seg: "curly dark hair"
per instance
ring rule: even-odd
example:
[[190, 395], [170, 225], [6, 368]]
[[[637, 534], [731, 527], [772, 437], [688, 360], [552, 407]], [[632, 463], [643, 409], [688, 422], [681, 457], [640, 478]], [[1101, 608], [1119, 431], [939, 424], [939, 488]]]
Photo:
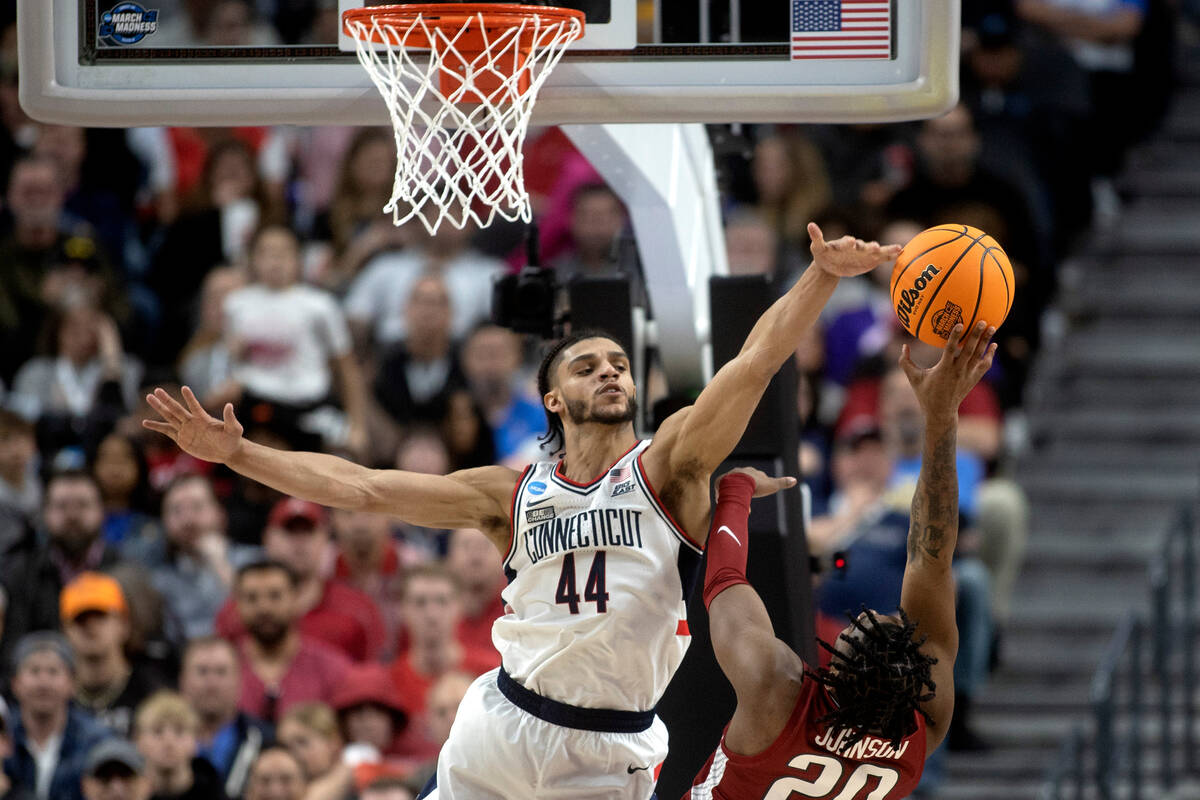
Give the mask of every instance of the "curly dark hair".
[[[576, 331], [558, 340], [548, 347], [543, 356], [537, 372], [537, 389], [541, 400], [552, 388], [551, 377], [559, 362], [559, 358], [565, 349], [583, 340], [594, 338], [604, 338], [615, 342], [627, 351], [625, 345], [613, 334], [598, 328], [589, 328]], [[547, 420], [547, 432], [538, 438], [553, 454], [560, 453], [565, 446], [563, 422], [559, 414], [544, 409]]]
[[902, 609], [898, 611], [901, 622], [880, 621], [871, 610], [863, 606], [867, 621], [862, 621], [852, 613], [847, 614], [852, 626], [864, 635], [858, 638], [843, 634], [839, 638], [850, 644], [851, 654], [847, 656], [819, 638], [818, 643], [833, 655], [832, 665], [815, 671], [806, 668], [805, 673], [827, 687], [837, 701], [837, 707], [817, 721], [852, 730], [846, 746], [851, 746], [869, 733], [878, 734], [896, 747], [916, 730], [914, 710], [932, 724], [931, 718], [920, 705], [934, 698], [935, 684], [931, 677], [931, 668], [938, 660], [919, 650], [926, 638], [914, 639], [915, 626]]

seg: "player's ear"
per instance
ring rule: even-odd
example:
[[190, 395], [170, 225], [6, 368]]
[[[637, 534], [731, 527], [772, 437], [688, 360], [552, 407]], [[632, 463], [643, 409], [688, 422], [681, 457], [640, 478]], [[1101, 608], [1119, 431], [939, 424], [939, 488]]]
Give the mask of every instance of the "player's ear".
[[557, 389], [552, 389], [543, 396], [543, 403], [545, 408], [552, 413], [559, 413], [562, 409], [562, 401]]

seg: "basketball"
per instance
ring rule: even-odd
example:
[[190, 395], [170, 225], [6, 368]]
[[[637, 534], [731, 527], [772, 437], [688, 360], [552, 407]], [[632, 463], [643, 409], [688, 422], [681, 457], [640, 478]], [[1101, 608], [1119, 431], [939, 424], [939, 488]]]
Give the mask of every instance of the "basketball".
[[960, 323], [969, 331], [980, 319], [999, 329], [1011, 309], [1014, 292], [1014, 276], [1008, 257], [996, 241], [980, 229], [961, 224], [944, 224], [924, 230], [906, 244], [896, 261], [891, 278], [890, 293], [892, 304], [903, 327], [921, 341], [939, 347], [944, 346], [953, 327]]

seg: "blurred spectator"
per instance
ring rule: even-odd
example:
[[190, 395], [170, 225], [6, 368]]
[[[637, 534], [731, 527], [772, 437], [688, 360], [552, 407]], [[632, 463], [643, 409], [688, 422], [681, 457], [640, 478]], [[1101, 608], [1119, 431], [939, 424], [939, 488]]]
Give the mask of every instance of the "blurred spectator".
[[440, 430], [449, 455], [449, 471], [492, 465], [496, 463], [494, 435], [481, 408], [467, 389], [452, 391], [447, 397], [444, 412], [440, 421]]
[[462, 338], [478, 323], [490, 316], [492, 278], [505, 270], [502, 263], [470, 249], [471, 227], [461, 230], [449, 224], [441, 226], [436, 235], [430, 237], [411, 222], [413, 244], [398, 252], [385, 252], [371, 259], [352, 283], [344, 301], [345, 311], [358, 342], [373, 342], [377, 347], [385, 348], [403, 340], [408, 335], [405, 311], [415, 283], [425, 272], [441, 276], [453, 300], [452, 331], [455, 338]]
[[196, 713], [182, 696], [172, 691], [160, 691], [139, 706], [135, 722], [137, 748], [145, 758], [148, 776], [153, 790], [152, 800], [224, 800], [225, 796], [217, 772], [207, 760], [197, 755], [199, 721]]
[[359, 800], [413, 800], [415, 796], [408, 783], [398, 777], [382, 777], [371, 782], [359, 793]]
[[764, 275], [770, 280], [775, 279], [780, 257], [780, 238], [777, 231], [757, 211], [739, 210], [729, 215], [724, 227], [726, 252], [730, 275]]
[[341, 652], [303, 634], [298, 627], [298, 581], [288, 567], [279, 562], [261, 561], [244, 566], [238, 572], [234, 590], [238, 614], [246, 632], [238, 640], [241, 663], [242, 688], [239, 709], [272, 723], [293, 704], [311, 700], [328, 701], [341, 681], [350, 662]]
[[88, 753], [82, 785], [83, 794], [86, 800], [148, 800], [152, 792], [151, 784], [145, 773], [145, 761], [137, 750], [130, 742], [115, 738], [109, 738], [94, 746]]
[[231, 293], [225, 300], [226, 332], [233, 358], [232, 373], [241, 394], [221, 399], [238, 401], [251, 411], [247, 418], [258, 416], [255, 407], [261, 404], [274, 408], [281, 432], [313, 434], [311, 411], [327, 403], [336, 381], [348, 428], [334, 444], [344, 444], [359, 453], [367, 446], [364, 382], [351, 351], [351, 343], [345, 320], [332, 296], [320, 289], [300, 283], [300, 246], [295, 234], [281, 225], [261, 229], [252, 244], [252, 284]]
[[157, 503], [150, 486], [148, 464], [141, 440], [116, 433], [110, 433], [100, 441], [90, 459], [90, 469], [100, 489], [106, 516], [102, 528], [104, 540], [109, 544], [121, 547], [136, 541], [157, 538], [161, 535], [157, 522], [152, 515]]
[[506, 583], [503, 570], [503, 557], [487, 536], [477, 529], [456, 529], [450, 534], [445, 566], [457, 579], [461, 591], [462, 612], [457, 631], [458, 640], [468, 649], [478, 654], [479, 660], [494, 659], [492, 666], [500, 666], [499, 655], [492, 642], [491, 632], [494, 621], [505, 614], [504, 602], [500, 594]]
[[85, 712], [73, 707], [70, 701], [74, 690], [74, 666], [69, 645], [61, 635], [49, 632], [36, 632], [23, 637], [15, 647], [12, 692], [18, 703], [13, 726], [13, 753], [4, 763], [4, 771], [16, 784], [33, 789], [39, 800], [82, 800], [81, 783], [88, 753], [95, 744], [111, 736], [111, 732]]
[[808, 242], [807, 225], [832, 202], [832, 193], [829, 179], [821, 153], [809, 138], [797, 131], [767, 135], [756, 144], [751, 168], [757, 195], [757, 208], [788, 248], [806, 250]]
[[636, 270], [630, 275], [619, 259], [619, 243], [628, 223], [627, 213], [620, 199], [614, 191], [601, 181], [583, 183], [572, 192], [570, 199], [570, 221], [568, 249], [556, 257], [549, 265], [555, 269], [555, 279], [564, 290], [576, 278], [623, 276], [629, 279], [631, 298], [635, 305], [646, 305], [646, 298], [643, 278]]
[[[450, 471], [449, 453], [445, 442], [435, 429], [424, 427], [414, 427], [404, 436], [398, 447], [394, 466], [400, 470], [425, 474], [443, 475]], [[410, 561], [423, 562], [436, 557], [444, 552], [447, 530], [428, 528], [398, 521], [395, 533], [401, 541], [403, 555]]]
[[903, 125], [864, 123], [849, 125], [824, 125], [807, 129], [821, 148], [829, 178], [833, 203], [838, 207], [855, 213], [868, 222], [873, 221], [895, 194], [911, 180], [915, 160], [908, 127]]
[[272, 731], [267, 724], [238, 710], [241, 688], [238, 654], [233, 644], [219, 637], [209, 636], [191, 640], [184, 651], [179, 690], [197, 716], [197, 756], [207, 760], [218, 776], [224, 792], [231, 799], [242, 795], [251, 765], [263, 748], [272, 741]]
[[[286, 566], [294, 581], [294, 612], [298, 619], [298, 632], [336, 649], [352, 661], [358, 662], [374, 660], [384, 646], [384, 624], [379, 610], [367, 595], [339, 581], [325, 578], [325, 574], [331, 554], [329, 524], [325, 509], [313, 503], [289, 497], [278, 503], [272, 511], [263, 539], [265, 553], [268, 558]], [[217, 615], [216, 630], [228, 638], [237, 639], [248, 626], [239, 607], [228, 601]]]
[[[51, 125], [41, 125], [32, 152], [35, 157], [44, 158], [55, 165], [59, 176], [59, 187], [64, 196], [64, 208], [67, 213], [88, 223], [95, 231], [105, 250], [122, 263], [126, 247], [126, 238], [129, 233], [130, 218], [127, 207], [114, 189], [115, 180], [110, 175], [90, 176], [94, 181], [85, 181], [84, 167], [89, 155], [88, 132], [82, 127]], [[118, 154], [110, 141], [110, 147], [104, 156], [115, 160], [126, 153]]]
[[41, 502], [42, 486], [37, 470], [35, 433], [32, 424], [8, 410], [0, 408], [0, 557], [36, 527]]
[[210, 478], [197, 474], [186, 474], [172, 481], [162, 495], [162, 523], [164, 534], [134, 549], [126, 548], [126, 555], [149, 568], [154, 587], [161, 593], [174, 620], [181, 627], [184, 638], [190, 639], [212, 633], [214, 618], [228, 597], [235, 570], [259, 556], [259, 549], [230, 543], [226, 534], [226, 515], [216, 496]]
[[341, 759], [343, 744], [336, 716], [330, 707], [322, 703], [304, 703], [293, 707], [281, 719], [278, 728], [280, 744], [288, 749], [301, 766], [309, 788], [304, 800], [342, 800], [351, 794], [353, 786], [353, 769]]
[[89, 227], [69, 220], [63, 210], [64, 197], [55, 163], [43, 158], [27, 157], [19, 160], [12, 166], [6, 195], [7, 207], [12, 219], [11, 228], [0, 242], [0, 262], [6, 266], [0, 273], [0, 340], [4, 344], [0, 358], [0, 379], [11, 380], [17, 369], [32, 353], [32, 333], [45, 311], [42, 296], [42, 285], [47, 272], [73, 239], [91, 242], [91, 253], [97, 252]]
[[201, 182], [184, 213], [166, 230], [147, 280], [165, 312], [157, 337], [153, 360], [156, 365], [171, 365], [190, 336], [195, 306], [204, 277], [219, 264], [245, 264], [251, 237], [256, 228], [266, 227], [282, 219], [266, 186], [258, 175], [253, 153], [248, 145], [239, 139], [233, 138], [218, 142], [208, 151]]
[[427, 696], [427, 706], [425, 715], [427, 735], [432, 743], [440, 747], [447, 739], [458, 708], [469, 687], [476, 678], [464, 672], [452, 671], [444, 674], [432, 685]]
[[963, 102], [972, 110], [983, 144], [981, 156], [984, 165], [1019, 182], [1027, 196], [1036, 201], [1036, 217], [1044, 217], [1043, 226], [1050, 229], [1057, 249], [1065, 248], [1089, 221], [1091, 206], [1087, 149], [1071, 146], [1085, 136], [1090, 105], [1087, 77], [1064, 48], [1048, 35], [1029, 35], [1011, 8], [987, 12], [975, 27], [977, 43], [963, 55]]
[[128, 603], [120, 584], [110, 576], [93, 572], [84, 572], [64, 587], [60, 597], [60, 613], [64, 631], [72, 649], [76, 668], [75, 702], [122, 738], [131, 734], [134, 711], [140, 703], [168, 682], [152, 665], [144, 662], [132, 663], [127, 651], [131, 633]]
[[383, 209], [390, 200], [394, 179], [396, 152], [392, 131], [380, 128], [363, 128], [356, 132], [341, 161], [336, 184], [327, 212], [316, 219], [313, 234], [315, 239], [331, 241], [332, 249], [332, 263], [319, 282], [333, 289], [345, 287], [358, 273], [368, 260], [389, 247], [401, 247], [408, 242], [409, 230], [395, 227], [389, 214], [385, 216]]
[[59, 596], [63, 587], [81, 573], [113, 567], [119, 560], [117, 552], [105, 544], [100, 534], [103, 514], [99, 490], [92, 475], [81, 471], [64, 471], [51, 476], [47, 484], [42, 512], [45, 541], [40, 537], [28, 540], [20, 547], [8, 553], [0, 565], [0, 574], [9, 599], [4, 628], [3, 653], [9, 653], [14, 643], [30, 631], [59, 628]]
[[370, 599], [381, 614], [385, 629], [384, 649], [377, 655], [390, 658], [398, 627], [398, 597], [402, 574], [402, 557], [398, 543], [393, 539], [391, 519], [383, 515], [369, 512], [348, 510], [333, 510], [332, 521], [337, 548], [337, 554], [333, 575], [335, 579], [356, 589]]
[[46, 321], [46, 354], [27, 361], [17, 373], [8, 406], [36, 425], [40, 449], [51, 456], [64, 447], [91, 447], [135, 404], [143, 366], [124, 352], [119, 332], [112, 318], [93, 307], [80, 305], [52, 314]]
[[496, 653], [475, 650], [464, 646], [457, 638], [457, 631], [462, 612], [462, 591], [454, 574], [436, 563], [411, 568], [407, 573], [401, 598], [402, 623], [409, 646], [391, 665], [392, 678], [403, 694], [406, 708], [414, 715], [424, 713], [429, 689], [440, 676], [451, 671], [461, 671], [477, 675], [496, 667]]
[[224, 398], [236, 394], [229, 386], [233, 361], [225, 331], [224, 302], [230, 294], [245, 286], [245, 274], [241, 269], [230, 267], [217, 267], [206, 275], [202, 284], [198, 323], [191, 337], [184, 346], [177, 360], [180, 381], [191, 389], [206, 407], [219, 408]]
[[263, 751], [252, 767], [244, 800], [305, 800], [308, 783], [298, 758], [283, 747], [275, 746]]
[[462, 362], [473, 397], [483, 410], [487, 421], [493, 432], [497, 460], [503, 460], [518, 452], [526, 441], [543, 433], [547, 425], [544, 410], [539, 401], [525, 395], [519, 387], [519, 370], [522, 364], [521, 339], [513, 331], [491, 324], [483, 324], [474, 330], [462, 345]]
[[[397, 753], [398, 739], [409, 724], [409, 717], [404, 698], [382, 664], [356, 665], [347, 675], [346, 679], [334, 694], [330, 704], [337, 715], [343, 741], [349, 746], [355, 745], [369, 747], [374, 755], [373, 761], [380, 764], [385, 756]], [[426, 749], [425, 754], [436, 756], [436, 750]]]
[[259, 20], [254, 6], [251, 0], [217, 0], [211, 3], [211, 9], [201, 30], [202, 46], [221, 47], [271, 46], [280, 44], [278, 33], [272, 25], [265, 21]]
[[393, 346], [381, 359], [374, 385], [374, 397], [394, 423], [401, 426], [416, 422], [432, 423], [438, 419], [452, 391], [466, 386], [466, 380], [451, 338], [452, 301], [444, 281], [435, 275], [424, 275], [415, 282], [406, 307], [407, 335], [404, 341]]
[[1088, 150], [1088, 161], [1097, 179], [1093, 184], [1093, 205], [1098, 216], [1110, 221], [1119, 213], [1120, 203], [1113, 181], [1121, 166], [1125, 152], [1147, 128], [1145, 109], [1139, 94], [1144, 89], [1135, 70], [1135, 41], [1141, 32], [1149, 7], [1148, 0], [1018, 0], [1015, 8], [1025, 20], [1043, 27], [1062, 38], [1076, 60], [1089, 75], [1091, 108], [1089, 130], [1104, 130], [1106, 135], [1084, 137], [1083, 142]]
[[[0, 695], [0, 765], [13, 754], [12, 723], [9, 709], [3, 697]], [[0, 770], [0, 800], [35, 800], [36, 796], [31, 788], [15, 784], [11, 778], [2, 770]]]

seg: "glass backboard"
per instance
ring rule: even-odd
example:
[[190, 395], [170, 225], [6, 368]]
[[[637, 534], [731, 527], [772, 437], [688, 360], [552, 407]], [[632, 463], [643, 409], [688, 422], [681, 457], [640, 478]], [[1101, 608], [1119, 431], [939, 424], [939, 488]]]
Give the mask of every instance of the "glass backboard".
[[[613, 122], [790, 122], [889, 121], [935, 115], [957, 99], [958, 0], [569, 0], [561, 4], [586, 11], [587, 31], [550, 76], [534, 112], [534, 124]], [[95, 125], [203, 124], [383, 124], [388, 118], [383, 105], [353, 54], [353, 43], [339, 34], [339, 14], [360, 0], [18, 0], [22, 104], [33, 117], [54, 122]]]

